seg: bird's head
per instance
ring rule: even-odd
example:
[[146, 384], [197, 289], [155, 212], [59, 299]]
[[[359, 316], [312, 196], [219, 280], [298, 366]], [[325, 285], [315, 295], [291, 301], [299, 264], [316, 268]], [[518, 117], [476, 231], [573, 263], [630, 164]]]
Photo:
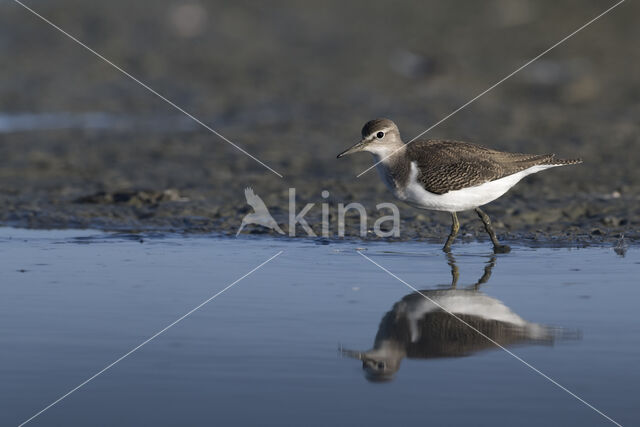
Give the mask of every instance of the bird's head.
[[400, 136], [399, 129], [393, 121], [383, 118], [368, 121], [362, 129], [362, 140], [337, 156], [339, 158], [349, 154], [364, 151], [370, 152], [376, 156], [381, 157], [386, 157], [404, 146]]
[[394, 352], [390, 353], [378, 350], [372, 350], [364, 352], [342, 349], [342, 355], [362, 361], [362, 366], [366, 380], [373, 382], [387, 382], [393, 380], [400, 366], [404, 354]]

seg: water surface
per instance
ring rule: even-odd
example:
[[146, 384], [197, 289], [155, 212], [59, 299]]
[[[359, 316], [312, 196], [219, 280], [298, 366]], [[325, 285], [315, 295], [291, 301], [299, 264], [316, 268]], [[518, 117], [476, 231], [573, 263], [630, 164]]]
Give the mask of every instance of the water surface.
[[[479, 316], [462, 317], [490, 335], [498, 342], [623, 425], [636, 425], [640, 417], [637, 401], [640, 324], [637, 319], [639, 257], [634, 246], [621, 258], [611, 248], [557, 249], [514, 247], [512, 253], [493, 257], [487, 244], [458, 244], [449, 259], [435, 246], [422, 243], [335, 243], [244, 238], [220, 239], [207, 237], [108, 235], [91, 231], [47, 232], [0, 228], [0, 346], [0, 424], [16, 426], [278, 252], [284, 253], [33, 420], [32, 425], [193, 425], [198, 424], [331, 425], [607, 425], [607, 420], [494, 345], [483, 343], [462, 324], [439, 317], [408, 287], [360, 256], [358, 250], [431, 298], [456, 296], [490, 314], [501, 311], [504, 318], [523, 320], [522, 329], [493, 320], [493, 330]], [[383, 341], [394, 345], [392, 368], [386, 353], [383, 379], [355, 358]], [[452, 290], [452, 265], [460, 277]], [[535, 336], [526, 335], [533, 324], [540, 328]]]

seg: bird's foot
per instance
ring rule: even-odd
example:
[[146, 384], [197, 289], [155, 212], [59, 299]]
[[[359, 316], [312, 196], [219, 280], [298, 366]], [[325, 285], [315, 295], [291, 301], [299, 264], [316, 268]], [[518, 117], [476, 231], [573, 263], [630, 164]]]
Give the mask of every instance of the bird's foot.
[[494, 245], [494, 253], [497, 254], [502, 254], [509, 253], [511, 250], [510, 246], [506, 245], [501, 245], [497, 244], [499, 245]]
[[447, 239], [443, 248], [442, 249], [443, 252], [447, 253], [451, 253], [451, 248], [453, 243], [455, 239], [455, 235], [450, 235]]
[[447, 253], [451, 253], [451, 248], [454, 239], [451, 237], [449, 237], [446, 242], [442, 249], [443, 252]]

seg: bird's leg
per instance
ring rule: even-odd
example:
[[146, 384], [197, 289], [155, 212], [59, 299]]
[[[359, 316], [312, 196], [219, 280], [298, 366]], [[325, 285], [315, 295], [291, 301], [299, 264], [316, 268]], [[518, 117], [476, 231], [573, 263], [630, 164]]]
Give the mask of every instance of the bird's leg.
[[484, 273], [480, 279], [473, 285], [473, 289], [475, 290], [479, 290], [480, 286], [481, 285], [487, 282], [491, 276], [493, 267], [495, 266], [497, 258], [496, 258], [495, 254], [491, 256], [490, 260], [487, 264], [484, 269]]
[[456, 289], [458, 280], [459, 278], [459, 270], [455, 259], [451, 252], [447, 252], [446, 257], [447, 255], [448, 264], [450, 265], [452, 278], [451, 289]]
[[451, 232], [443, 248], [444, 253], [445, 252], [450, 252], [451, 250], [451, 246], [460, 228], [459, 223], [456, 212], [451, 212], [452, 218], [453, 223], [452, 224]]
[[501, 245], [498, 240], [491, 224], [489, 216], [483, 211], [479, 208], [475, 208], [476, 212], [482, 221], [485, 227], [486, 232], [488, 233], [492, 242], [494, 246], [494, 253], [506, 253], [510, 252], [510, 247], [507, 245]]

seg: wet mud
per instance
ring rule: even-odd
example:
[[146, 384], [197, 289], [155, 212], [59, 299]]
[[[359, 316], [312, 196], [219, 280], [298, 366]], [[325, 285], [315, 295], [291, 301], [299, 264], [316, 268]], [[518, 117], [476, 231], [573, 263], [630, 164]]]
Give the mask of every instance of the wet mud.
[[[332, 220], [331, 237], [337, 233], [337, 203], [361, 202], [377, 218], [376, 204], [394, 201], [374, 171], [355, 177], [373, 162], [368, 154], [337, 160], [334, 156], [357, 141], [362, 123], [379, 115], [393, 119], [409, 140], [607, 8], [599, 1], [387, 2], [232, 2], [85, 2], [66, 0], [58, 2], [33, 2], [33, 8], [128, 71], [282, 174], [281, 179], [207, 130], [186, 120], [180, 113], [13, 2], [0, 2], [0, 50], [5, 60], [0, 73], [0, 224], [34, 228], [82, 228], [234, 234], [249, 209], [242, 190], [250, 185], [287, 232], [290, 187], [296, 188], [298, 211], [307, 203], [316, 203], [306, 218], [320, 234], [321, 203], [329, 203]], [[583, 165], [557, 168], [527, 178], [499, 200], [485, 207], [501, 239], [573, 244], [639, 239], [640, 181], [638, 134], [640, 129], [640, 66], [638, 5], [628, 1], [425, 135], [465, 140], [504, 150], [537, 153], [555, 152], [562, 157], [583, 157]], [[443, 239], [450, 230], [448, 214], [418, 211], [401, 203], [401, 239]], [[472, 212], [461, 216], [461, 239], [484, 238], [482, 225]], [[66, 120], [49, 115], [44, 123], [16, 122], [16, 114], [69, 114]], [[358, 222], [347, 221], [347, 236], [358, 236]], [[269, 230], [248, 225], [246, 233], [262, 234]]]

